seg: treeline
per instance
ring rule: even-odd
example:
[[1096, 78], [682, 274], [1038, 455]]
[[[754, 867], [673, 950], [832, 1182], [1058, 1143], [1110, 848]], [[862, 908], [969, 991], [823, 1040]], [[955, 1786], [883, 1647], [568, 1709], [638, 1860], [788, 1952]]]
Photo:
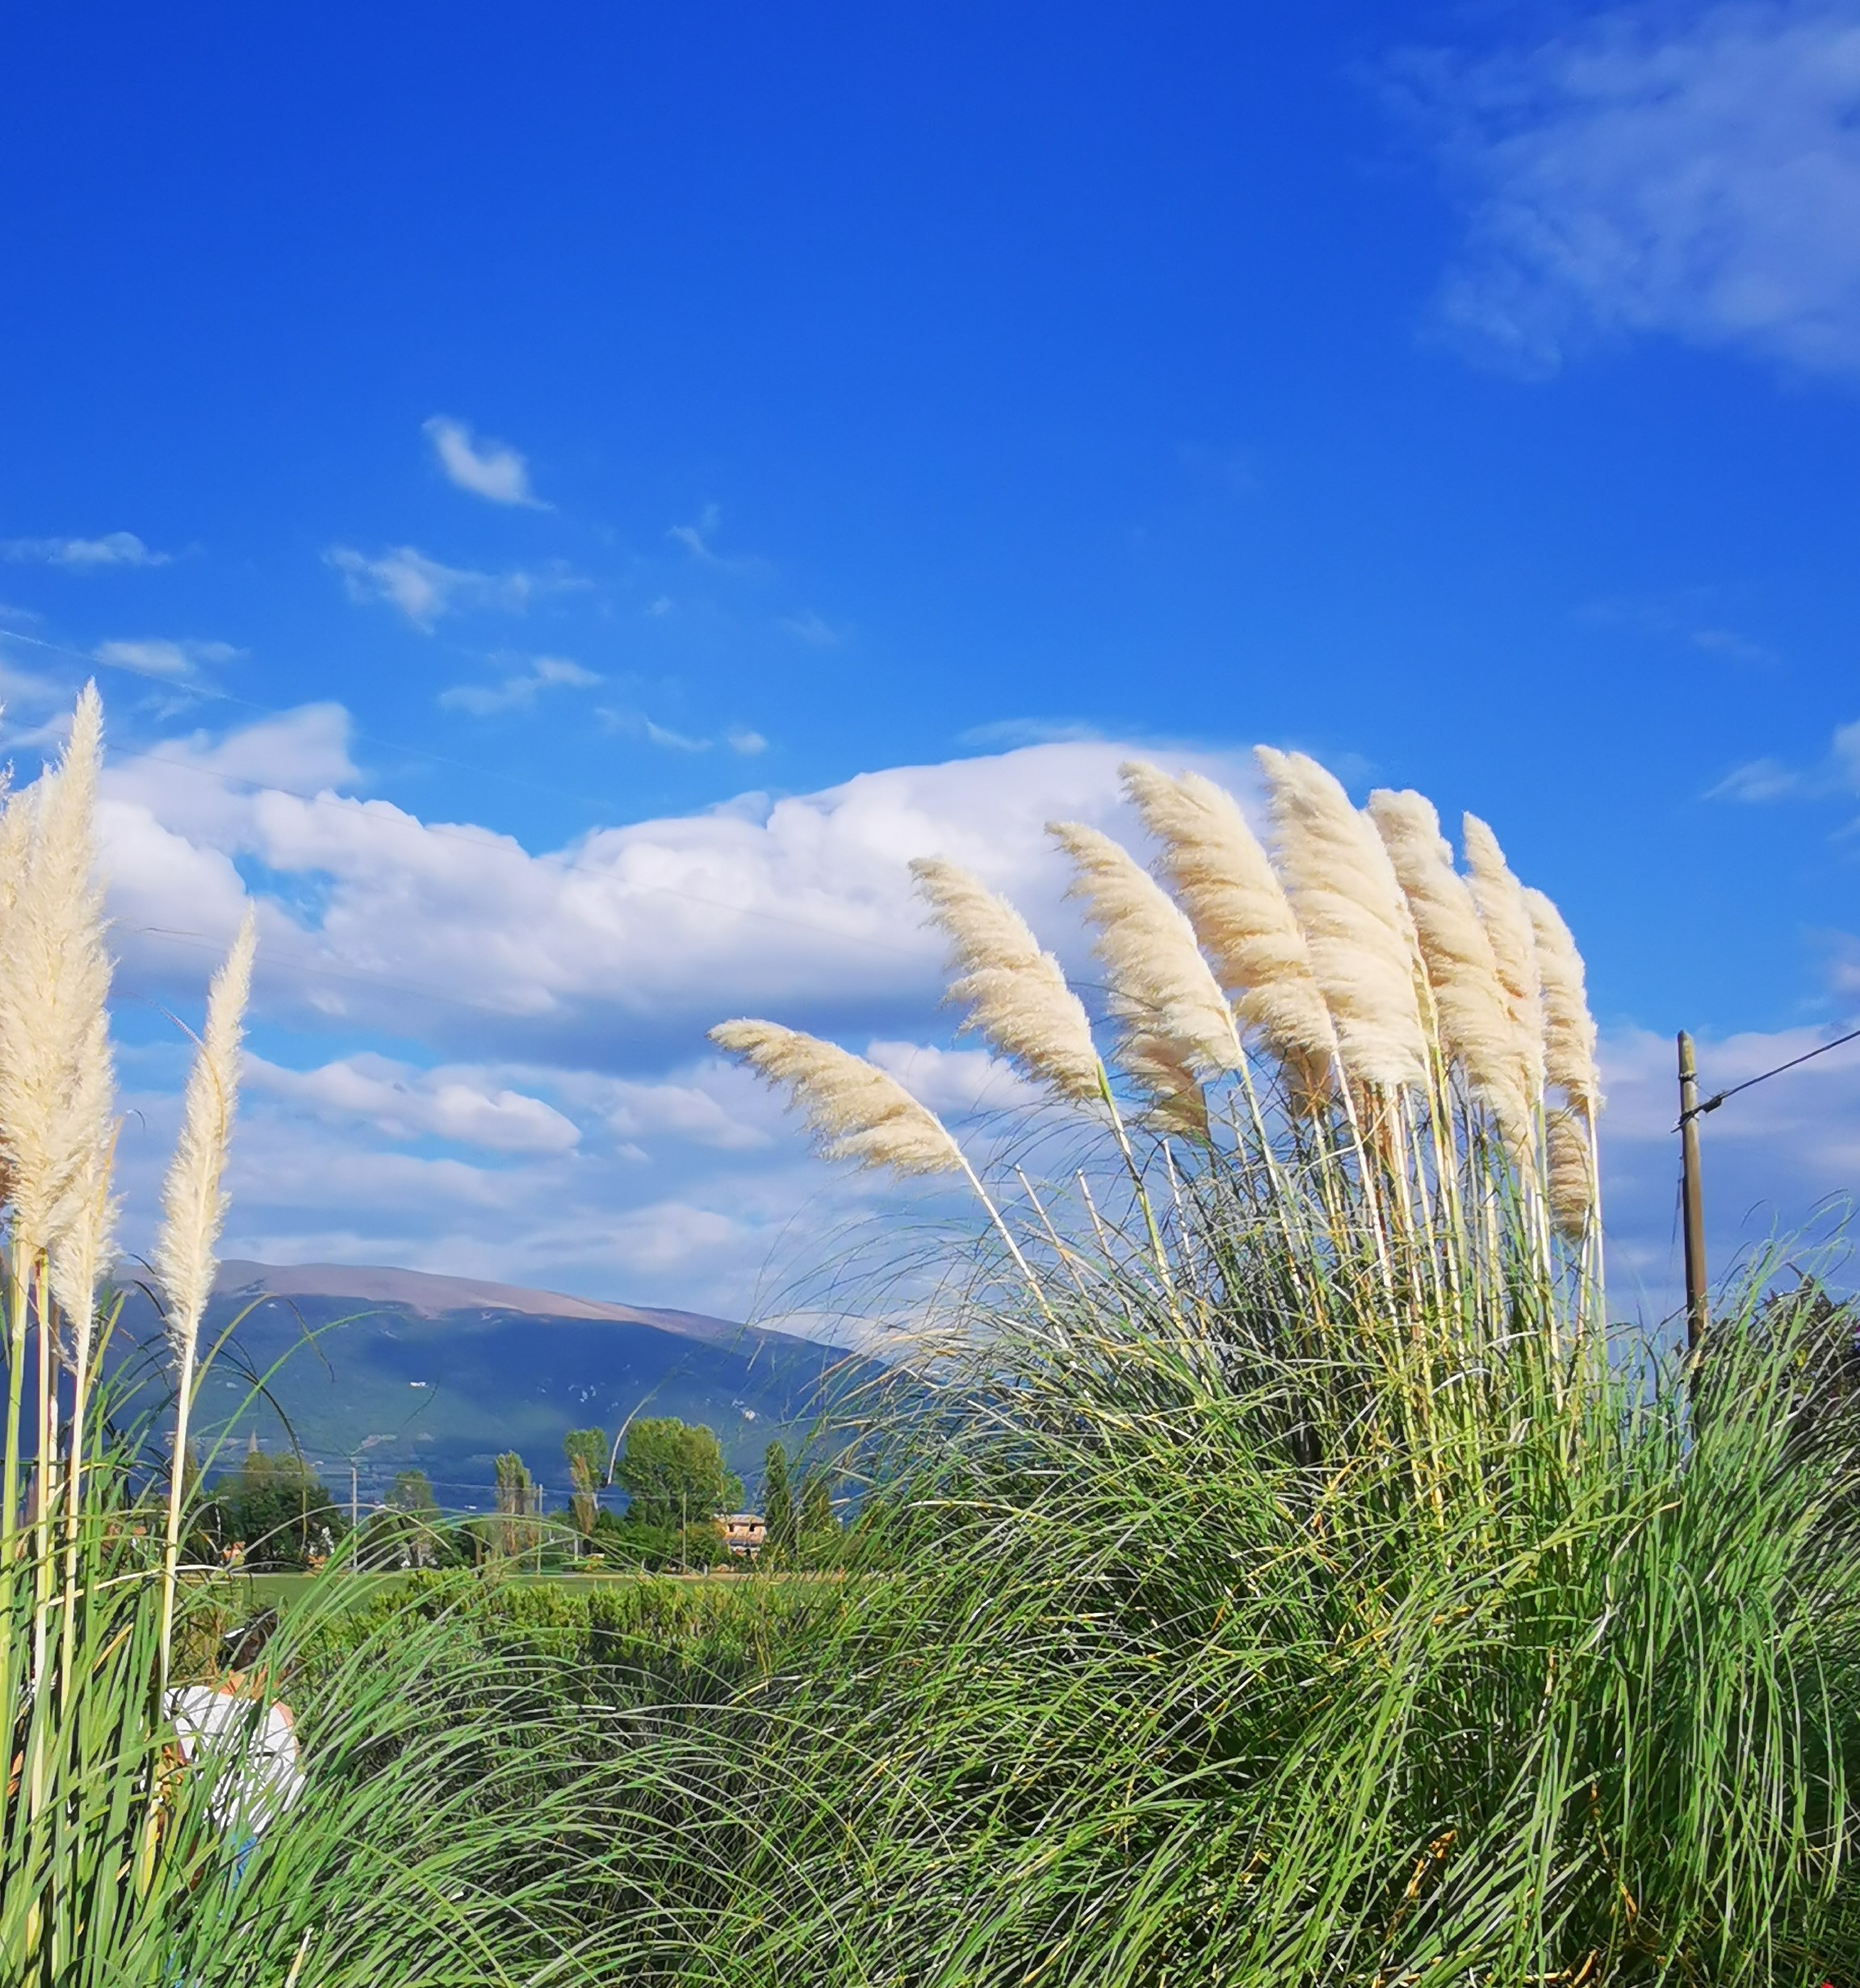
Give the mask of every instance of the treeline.
[[[833, 1564], [844, 1533], [828, 1475], [815, 1467], [795, 1471], [781, 1442], [770, 1442], [765, 1454], [759, 1514], [766, 1530], [752, 1555], [733, 1555], [722, 1520], [745, 1505], [744, 1482], [729, 1467], [714, 1430], [668, 1417], [631, 1421], [616, 1444], [598, 1427], [570, 1431], [563, 1444], [570, 1484], [567, 1511], [545, 1512], [542, 1487], [515, 1450], [495, 1459], [493, 1511], [460, 1517], [442, 1513], [426, 1474], [412, 1467], [399, 1471], [388, 1495], [354, 1526], [348, 1507], [300, 1454], [252, 1452], [211, 1486], [199, 1509], [194, 1556], [262, 1572], [312, 1569], [351, 1546], [358, 1565], [375, 1569], [448, 1569], [514, 1560], [537, 1569], [637, 1567], [647, 1571], [701, 1570], [748, 1557], [766, 1567], [812, 1568]], [[625, 1500], [618, 1510], [602, 1500], [616, 1492]]]

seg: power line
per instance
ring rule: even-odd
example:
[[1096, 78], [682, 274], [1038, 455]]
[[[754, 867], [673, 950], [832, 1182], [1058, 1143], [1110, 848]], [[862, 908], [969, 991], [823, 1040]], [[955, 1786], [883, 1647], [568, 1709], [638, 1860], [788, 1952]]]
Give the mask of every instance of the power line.
[[1794, 1069], [1829, 1052], [1860, 1038], [1860, 1028], [1857, 1028], [1777, 1066], [1722, 1090], [1682, 1113], [1677, 1130], [1689, 1120], [1714, 1111], [1731, 1098], [1770, 1078]]

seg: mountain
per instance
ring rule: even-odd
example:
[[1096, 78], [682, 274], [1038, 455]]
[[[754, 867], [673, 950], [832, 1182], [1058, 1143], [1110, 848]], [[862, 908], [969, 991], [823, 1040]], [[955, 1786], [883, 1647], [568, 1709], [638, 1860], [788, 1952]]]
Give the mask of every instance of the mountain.
[[[494, 1455], [514, 1448], [546, 1488], [551, 1508], [567, 1501], [562, 1438], [571, 1428], [601, 1425], [612, 1439], [628, 1416], [671, 1416], [710, 1425], [752, 1494], [767, 1442], [779, 1436], [794, 1446], [837, 1388], [876, 1373], [870, 1363], [806, 1339], [681, 1310], [636, 1307], [395, 1268], [224, 1262], [200, 1339], [203, 1354], [231, 1325], [233, 1334], [204, 1379], [197, 1415], [203, 1454], [219, 1442], [218, 1466], [230, 1467], [255, 1433], [267, 1450], [298, 1444], [335, 1491], [368, 1501], [383, 1494], [397, 1471], [413, 1465], [426, 1471], [442, 1506], [465, 1510], [491, 1505]], [[151, 1343], [161, 1329], [149, 1299], [133, 1293], [124, 1321], [136, 1343]]]

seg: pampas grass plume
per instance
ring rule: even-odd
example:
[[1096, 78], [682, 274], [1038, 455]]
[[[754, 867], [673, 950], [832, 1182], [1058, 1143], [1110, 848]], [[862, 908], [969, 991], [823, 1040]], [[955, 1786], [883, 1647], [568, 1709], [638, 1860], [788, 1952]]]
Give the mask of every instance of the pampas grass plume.
[[1533, 1100], [1542, 1093], [1545, 1077], [1544, 1013], [1535, 933], [1520, 884], [1510, 869], [1492, 829], [1478, 818], [1468, 813], [1463, 818], [1464, 839], [1471, 893], [1492, 944], [1514, 1029], [1517, 1052]]
[[1337, 1029], [1343, 1062], [1351, 1078], [1389, 1089], [1426, 1084], [1426, 1039], [1414, 984], [1415, 945], [1413, 923], [1388, 854], [1371, 822], [1353, 806], [1335, 776], [1307, 755], [1261, 747], [1255, 749], [1271, 796], [1277, 869], [1309, 945], [1313, 969]]
[[199, 1328], [217, 1267], [215, 1253], [229, 1199], [223, 1184], [237, 1105], [239, 1052], [256, 940], [254, 916], [249, 908], [231, 948], [210, 986], [205, 1023], [186, 1086], [181, 1131], [162, 1190], [163, 1221], [153, 1250], [153, 1267], [165, 1297], [170, 1341], [178, 1366], [190, 1367]]
[[1526, 887], [1522, 894], [1533, 927], [1544, 1012], [1545, 1073], [1548, 1081], [1561, 1087], [1570, 1102], [1593, 1113], [1602, 1103], [1596, 1053], [1597, 1029], [1586, 1001], [1585, 965], [1569, 927], [1553, 902], [1541, 890]]
[[952, 965], [959, 970], [949, 989], [950, 997], [970, 1005], [962, 1027], [977, 1031], [995, 1052], [1061, 1096], [1079, 1103], [1095, 1099], [1099, 1094], [1100, 1065], [1087, 1014], [1052, 954], [1043, 950], [1017, 910], [968, 872], [942, 859], [922, 858], [911, 863], [911, 871], [936, 922], [953, 941]]
[[1546, 1128], [1548, 1160], [1548, 1196], [1552, 1220], [1559, 1234], [1573, 1245], [1582, 1241], [1594, 1206], [1595, 1185], [1591, 1147], [1586, 1130], [1576, 1111], [1556, 1109], [1547, 1115]]
[[104, 944], [102, 897], [94, 878], [94, 798], [101, 747], [101, 705], [92, 684], [78, 698], [69, 741], [57, 765], [7, 805], [0, 846], [7, 897], [0, 948], [0, 1142], [14, 1212], [15, 1246], [28, 1264], [47, 1249], [91, 1161], [109, 1115], [111, 1091], [107, 1009], [111, 967]]
[[1243, 1027], [1255, 1030], [1275, 1053], [1307, 1071], [1322, 1068], [1337, 1052], [1337, 1037], [1312, 967], [1309, 947], [1279, 878], [1232, 794], [1193, 772], [1173, 779], [1153, 765], [1132, 760], [1119, 769], [1126, 793], [1162, 848], [1158, 867], [1181, 906]]
[[802, 1111], [824, 1155], [911, 1175], [967, 1171], [961, 1150], [940, 1120], [886, 1073], [856, 1055], [810, 1035], [758, 1019], [737, 1019], [721, 1023], [710, 1030], [710, 1039], [727, 1052], [744, 1060], [769, 1083], [785, 1088]]
[[1070, 857], [1076, 872], [1070, 894], [1082, 899], [1097, 934], [1095, 951], [1108, 972], [1113, 1011], [1142, 1069], [1125, 1065], [1134, 1081], [1165, 1082], [1172, 1067], [1199, 1080], [1240, 1067], [1242, 1059], [1233, 1014], [1198, 946], [1194, 930], [1180, 909], [1121, 846], [1097, 830], [1077, 823], [1051, 823], [1048, 831]]
[[1510, 1011], [1491, 942], [1465, 881], [1456, 872], [1433, 804], [1417, 792], [1381, 789], [1370, 794], [1367, 810], [1383, 841], [1411, 912], [1434, 1002], [1443, 1052], [1462, 1067], [1475, 1093], [1493, 1111], [1507, 1140], [1515, 1150], [1531, 1138], [1531, 1107], [1527, 1073], [1520, 1061]]

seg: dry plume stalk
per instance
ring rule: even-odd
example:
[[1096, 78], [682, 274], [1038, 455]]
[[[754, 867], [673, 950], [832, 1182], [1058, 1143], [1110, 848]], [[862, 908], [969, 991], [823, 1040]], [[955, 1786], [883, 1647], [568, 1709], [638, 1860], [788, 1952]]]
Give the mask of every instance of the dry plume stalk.
[[1481, 819], [1468, 813], [1462, 820], [1471, 894], [1491, 941], [1514, 1032], [1516, 1051], [1532, 1103], [1540, 1099], [1545, 1078], [1544, 1011], [1532, 923], [1520, 884], [1509, 867], [1494, 834]]
[[1086, 1012], [1052, 955], [1044, 950], [1016, 909], [966, 870], [939, 858], [913, 860], [911, 871], [937, 923], [951, 939], [956, 977], [949, 989], [951, 998], [970, 1005], [962, 1027], [976, 1030], [997, 1053], [1062, 1098], [1078, 1103], [1095, 1102], [1100, 1094], [1100, 1068]]
[[1567, 1241], [1576, 1245], [1584, 1240], [1594, 1204], [1596, 1187], [1591, 1151], [1586, 1128], [1575, 1111], [1556, 1109], [1547, 1115], [1548, 1197], [1552, 1221], [1558, 1233]]
[[1150, 1092], [1162, 1109], [1175, 1108], [1183, 1078], [1199, 1082], [1240, 1068], [1243, 1059], [1232, 1012], [1199, 948], [1193, 929], [1181, 910], [1120, 845], [1100, 831], [1079, 823], [1052, 823], [1048, 830], [1070, 858], [1076, 873], [1069, 894], [1080, 898], [1096, 934], [1094, 951], [1108, 973], [1112, 1011], [1121, 1030], [1118, 1061], [1133, 1081]]
[[182, 1128], [162, 1189], [164, 1217], [152, 1256], [165, 1296], [166, 1329], [176, 1371], [176, 1409], [164, 1551], [159, 1676], [165, 1689], [170, 1670], [184, 1471], [199, 1329], [217, 1266], [214, 1254], [229, 1200], [223, 1185], [236, 1109], [240, 1044], [256, 940], [254, 917], [249, 908], [226, 960], [210, 985], [206, 1019], [184, 1092]]
[[1520, 1061], [1511, 1014], [1490, 940], [1464, 880], [1456, 873], [1433, 804], [1417, 792], [1382, 789], [1371, 793], [1368, 810], [1386, 848], [1410, 909], [1433, 999], [1443, 1053], [1461, 1067], [1475, 1095], [1492, 1111], [1509, 1146], [1516, 1153], [1529, 1146], [1533, 1128], [1527, 1073]]
[[1411, 919], [1389, 856], [1372, 826], [1352, 805], [1335, 777], [1308, 756], [1262, 747], [1255, 749], [1271, 794], [1276, 867], [1309, 946], [1313, 969], [1335, 1026], [1345, 1069], [1352, 1078], [1388, 1090], [1425, 1086], [1427, 1068], [1426, 1040], [1414, 983], [1415, 941]]
[[1192, 772], [1173, 780], [1151, 764], [1132, 761], [1120, 768], [1126, 793], [1161, 846], [1158, 868], [1177, 898], [1242, 1027], [1254, 1031], [1270, 1051], [1295, 1069], [1302, 1090], [1318, 1090], [1338, 1049], [1337, 1036], [1312, 967], [1309, 948], [1281, 883], [1234, 797], [1211, 781]]
[[101, 894], [94, 881], [94, 801], [101, 745], [101, 707], [94, 686], [87, 686], [76, 706], [69, 741], [57, 767], [8, 804], [1, 841], [10, 889], [0, 952], [0, 1139], [14, 1213], [14, 1242], [28, 1273], [49, 1246], [60, 1221], [72, 1219], [86, 1196], [85, 1176], [109, 1116], [111, 1085], [106, 1006], [111, 970], [104, 944]]
[[1602, 1103], [1596, 1055], [1597, 1029], [1586, 1002], [1585, 966], [1569, 927], [1553, 902], [1543, 891], [1527, 887], [1522, 894], [1533, 928], [1544, 1014], [1545, 1074], [1547, 1081], [1560, 1087], [1571, 1103], [1593, 1113]]
[[720, 1023], [709, 1032], [714, 1043], [746, 1062], [767, 1081], [786, 1090], [802, 1111], [825, 1157], [848, 1159], [911, 1176], [969, 1170], [952, 1136], [937, 1118], [886, 1074], [861, 1057], [809, 1035], [763, 1020], [739, 1019]]

